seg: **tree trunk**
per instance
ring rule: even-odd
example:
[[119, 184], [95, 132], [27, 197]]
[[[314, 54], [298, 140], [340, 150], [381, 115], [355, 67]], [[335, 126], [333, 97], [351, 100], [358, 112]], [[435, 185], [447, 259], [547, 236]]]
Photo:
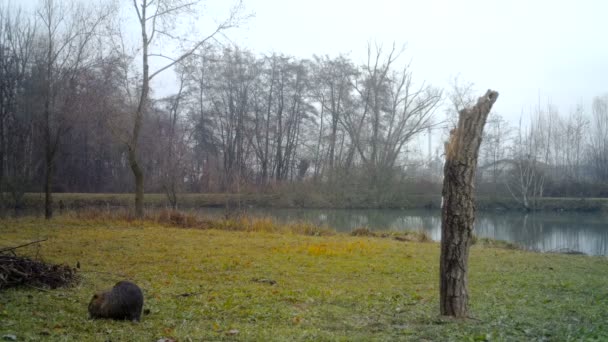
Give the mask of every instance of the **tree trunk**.
[[4, 112], [0, 116], [0, 210], [3, 210], [5, 206], [4, 191], [4, 183], [5, 167], [4, 160], [7, 155], [6, 150], [6, 146], [4, 118]]
[[50, 220], [53, 215], [53, 206], [52, 189], [53, 167], [53, 161], [51, 156], [47, 154], [46, 160], [45, 177], [45, 181], [44, 185], [45, 191], [45, 219]]
[[471, 108], [466, 108], [460, 111], [458, 126], [451, 132], [449, 141], [446, 145], [446, 158], [444, 170], [442, 220], [441, 256], [440, 261], [440, 314], [462, 318], [467, 317], [468, 311], [468, 291], [467, 284], [468, 258], [473, 232], [475, 217], [473, 195], [474, 179], [480, 145], [484, 126], [489, 113], [498, 96], [497, 92], [490, 90], [483, 96], [479, 98], [476, 105]]
[[53, 156], [53, 152], [51, 148], [51, 143], [52, 139], [51, 134], [51, 104], [53, 93], [52, 83], [53, 75], [53, 52], [54, 52], [52, 35], [51, 31], [52, 19], [49, 12], [48, 25], [48, 45], [46, 65], [45, 95], [44, 102], [44, 118], [45, 140], [45, 167], [45, 181], [44, 185], [45, 191], [45, 219], [50, 220], [53, 215], [52, 200]]
[[137, 161], [136, 153], [135, 149], [130, 146], [128, 148], [128, 155], [131, 169], [133, 173], [135, 182], [135, 213], [137, 218], [141, 219], [144, 215], [143, 209], [144, 189], [144, 175], [142, 170]]
[[141, 5], [141, 14], [140, 21], [142, 40], [142, 67], [143, 71], [142, 80], [142, 87], [139, 102], [134, 118], [134, 124], [131, 139], [128, 145], [128, 155], [130, 166], [134, 176], [135, 184], [135, 213], [137, 218], [142, 219], [144, 215], [143, 205], [144, 195], [144, 173], [137, 160], [137, 151], [141, 126], [148, 99], [150, 77], [149, 75], [148, 52], [149, 42], [146, 29], [146, 15], [147, 1]]

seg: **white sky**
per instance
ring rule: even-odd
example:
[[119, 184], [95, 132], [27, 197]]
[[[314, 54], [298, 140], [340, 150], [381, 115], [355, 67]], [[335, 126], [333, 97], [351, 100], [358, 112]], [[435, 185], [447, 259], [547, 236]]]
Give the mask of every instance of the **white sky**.
[[[565, 1], [561, 0], [425, 0], [243, 0], [247, 11], [256, 13], [246, 24], [226, 33], [232, 41], [259, 54], [276, 52], [308, 59], [314, 54], [335, 56], [342, 53], [361, 63], [365, 60], [367, 42], [374, 41], [389, 47], [394, 43], [407, 46], [402, 60], [404, 64], [411, 60], [415, 81], [426, 81], [436, 86], [447, 88], [451, 79], [457, 75], [464, 81], [473, 82], [479, 94], [491, 87], [501, 93], [494, 110], [515, 123], [522, 111], [526, 113], [539, 102], [539, 93], [543, 105], [550, 101], [562, 113], [568, 113], [578, 102], [589, 108], [594, 96], [608, 93], [608, 1], [598, 0]], [[204, 0], [206, 10], [197, 26], [208, 28], [213, 19], [219, 20], [225, 16], [231, 0]], [[154, 92], [163, 95], [171, 92], [174, 86], [169, 74], [156, 81]], [[4, 3], [23, 4], [31, 8], [38, 0], [0, 0]], [[130, 6], [132, 0], [118, 0], [125, 5], [127, 15], [134, 15]]]
[[608, 1], [486, 0], [451, 1], [447, 0], [408, 1], [390, 0], [317, 0], [297, 1], [275, 0], [245, 0], [246, 6], [257, 14], [245, 28], [229, 35], [238, 43], [261, 53], [275, 51], [307, 58], [315, 54], [330, 54], [348, 53], [355, 61], [364, 61], [367, 41], [377, 41], [389, 47], [394, 42], [407, 45], [403, 63], [411, 59], [415, 80], [425, 80], [437, 86], [447, 87], [450, 79], [459, 74], [462, 80], [473, 82], [480, 94], [489, 88], [498, 90], [501, 95], [495, 106], [497, 112], [513, 121], [538, 102], [539, 92], [543, 103], [550, 101], [563, 113], [570, 111], [578, 103], [589, 105], [593, 97], [608, 92]]
[[[598, 0], [565, 1], [561, 0], [400, 0], [315, 0], [299, 1], [277, 0], [244, 0], [248, 10], [255, 12], [255, 16], [244, 27], [228, 34], [234, 42], [260, 53], [278, 52], [309, 59], [313, 54], [335, 56], [341, 53], [347, 54], [356, 62], [365, 63], [367, 43], [375, 41], [389, 48], [394, 41], [398, 46], [405, 44], [406, 48], [402, 63], [411, 62], [415, 82], [426, 81], [434, 85], [447, 89], [452, 79], [457, 76], [463, 81], [474, 83], [479, 96], [489, 88], [499, 91], [500, 96], [493, 110], [515, 125], [523, 113], [524, 119], [540, 101], [543, 106], [550, 102], [562, 114], [568, 114], [579, 103], [589, 111], [593, 97], [608, 93], [608, 1]], [[427, 155], [427, 135], [418, 137], [413, 143], [423, 155]], [[440, 134], [433, 134], [431, 153], [442, 146]], [[440, 110], [437, 114], [439, 118], [445, 118]]]

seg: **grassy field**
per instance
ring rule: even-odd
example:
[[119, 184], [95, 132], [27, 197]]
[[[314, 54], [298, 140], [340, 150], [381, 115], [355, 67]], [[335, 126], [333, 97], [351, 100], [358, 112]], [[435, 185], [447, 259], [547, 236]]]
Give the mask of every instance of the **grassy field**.
[[[179, 208], [222, 207], [237, 208], [239, 205], [243, 207], [300, 208], [370, 208], [370, 200], [366, 198], [349, 198], [339, 203], [332, 203], [322, 196], [318, 194], [294, 191], [274, 194], [256, 193], [233, 194], [227, 193], [211, 193], [181, 194], [178, 198]], [[55, 207], [59, 207], [60, 201], [65, 207], [75, 209], [89, 207], [128, 207], [134, 205], [134, 194], [68, 193], [55, 193], [54, 198]], [[549, 197], [537, 199], [537, 209], [544, 211], [608, 212], [608, 198], [566, 198]], [[441, 203], [440, 195], [405, 194], [397, 200], [377, 207], [382, 208], [415, 209], [423, 208], [438, 209]], [[522, 210], [521, 205], [511, 197], [494, 197], [480, 196], [476, 199], [477, 209], [482, 210]], [[145, 205], [152, 208], [169, 207], [165, 194], [145, 194]], [[44, 201], [44, 194], [26, 193], [23, 205], [27, 208], [42, 208]]]
[[[75, 287], [44, 291], [26, 288], [10, 289], [0, 293], [0, 335], [14, 335], [20, 340], [103, 341], [155, 341], [164, 336], [182, 341], [219, 340], [268, 341], [343, 341], [404, 340], [421, 341], [548, 340], [553, 341], [608, 340], [608, 262], [607, 258], [535, 253], [476, 245], [472, 249], [470, 260], [471, 320], [453, 321], [438, 316], [438, 279], [439, 247], [437, 243], [396, 240], [393, 235], [378, 237], [342, 235], [302, 224], [280, 227], [268, 220], [256, 221], [245, 219], [216, 222], [199, 222], [187, 217], [166, 215], [142, 221], [82, 214], [60, 216], [49, 222], [34, 218], [7, 219], [0, 221], [0, 248], [42, 238], [49, 238], [40, 245], [23, 248], [20, 253], [42, 256], [46, 261], [74, 265], [79, 261], [82, 280]], [[141, 286], [145, 295], [145, 308], [151, 312], [138, 323], [87, 319], [87, 305], [94, 291], [111, 286], [120, 279], [131, 279]], [[408, 238], [424, 240], [424, 236], [413, 235]]]

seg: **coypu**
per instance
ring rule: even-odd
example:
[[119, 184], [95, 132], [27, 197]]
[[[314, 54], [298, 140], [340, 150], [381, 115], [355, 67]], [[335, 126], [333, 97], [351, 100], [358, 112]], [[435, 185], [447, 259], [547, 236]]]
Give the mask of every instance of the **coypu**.
[[118, 320], [125, 320], [140, 321], [143, 304], [143, 295], [141, 289], [134, 283], [127, 281], [120, 281], [111, 289], [97, 293], [93, 296], [89, 304], [88, 309], [91, 318], [95, 319], [100, 318], [108, 318]]

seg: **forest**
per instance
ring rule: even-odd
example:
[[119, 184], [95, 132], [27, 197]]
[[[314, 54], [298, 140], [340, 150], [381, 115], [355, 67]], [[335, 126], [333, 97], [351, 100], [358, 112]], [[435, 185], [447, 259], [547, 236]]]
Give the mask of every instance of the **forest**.
[[[75, 2], [43, 1], [33, 13], [4, 3], [0, 9], [0, 190], [5, 207], [20, 207], [25, 193], [115, 193], [140, 191], [165, 194], [174, 205], [181, 193], [284, 192], [297, 188], [338, 202], [356, 194], [372, 207], [382, 207], [403, 193], [438, 194], [442, 177], [443, 146], [436, 141], [445, 141], [459, 110], [470, 105], [476, 95], [473, 84], [454, 78], [451, 88], [443, 89], [429, 85], [408, 61], [407, 50], [368, 42], [366, 62], [360, 63], [347, 56], [315, 55], [306, 60], [278, 53], [266, 54], [226, 43], [217, 37], [247, 19], [239, 3], [208, 37], [183, 37], [171, 34], [172, 26], [159, 19], [158, 27], [139, 27], [149, 37], [130, 47], [123, 28], [113, 20], [121, 9], [111, 2], [96, 6]], [[598, 94], [590, 104], [573, 102], [573, 109], [565, 114], [539, 96], [538, 106], [522, 109], [518, 123], [509, 122], [498, 113], [491, 113], [483, 139], [476, 181], [478, 194], [513, 198], [525, 208], [533, 208], [535, 199], [545, 197], [608, 197], [608, 95]], [[158, 95], [151, 78], [172, 72], [177, 84], [170, 94]], [[190, 41], [196, 41], [173, 56], [161, 48], [171, 42], [183, 45]], [[148, 72], [147, 60], [160, 59], [160, 70]], [[185, 13], [178, 11], [162, 15], [175, 20]], [[142, 21], [156, 25], [157, 12]]]

